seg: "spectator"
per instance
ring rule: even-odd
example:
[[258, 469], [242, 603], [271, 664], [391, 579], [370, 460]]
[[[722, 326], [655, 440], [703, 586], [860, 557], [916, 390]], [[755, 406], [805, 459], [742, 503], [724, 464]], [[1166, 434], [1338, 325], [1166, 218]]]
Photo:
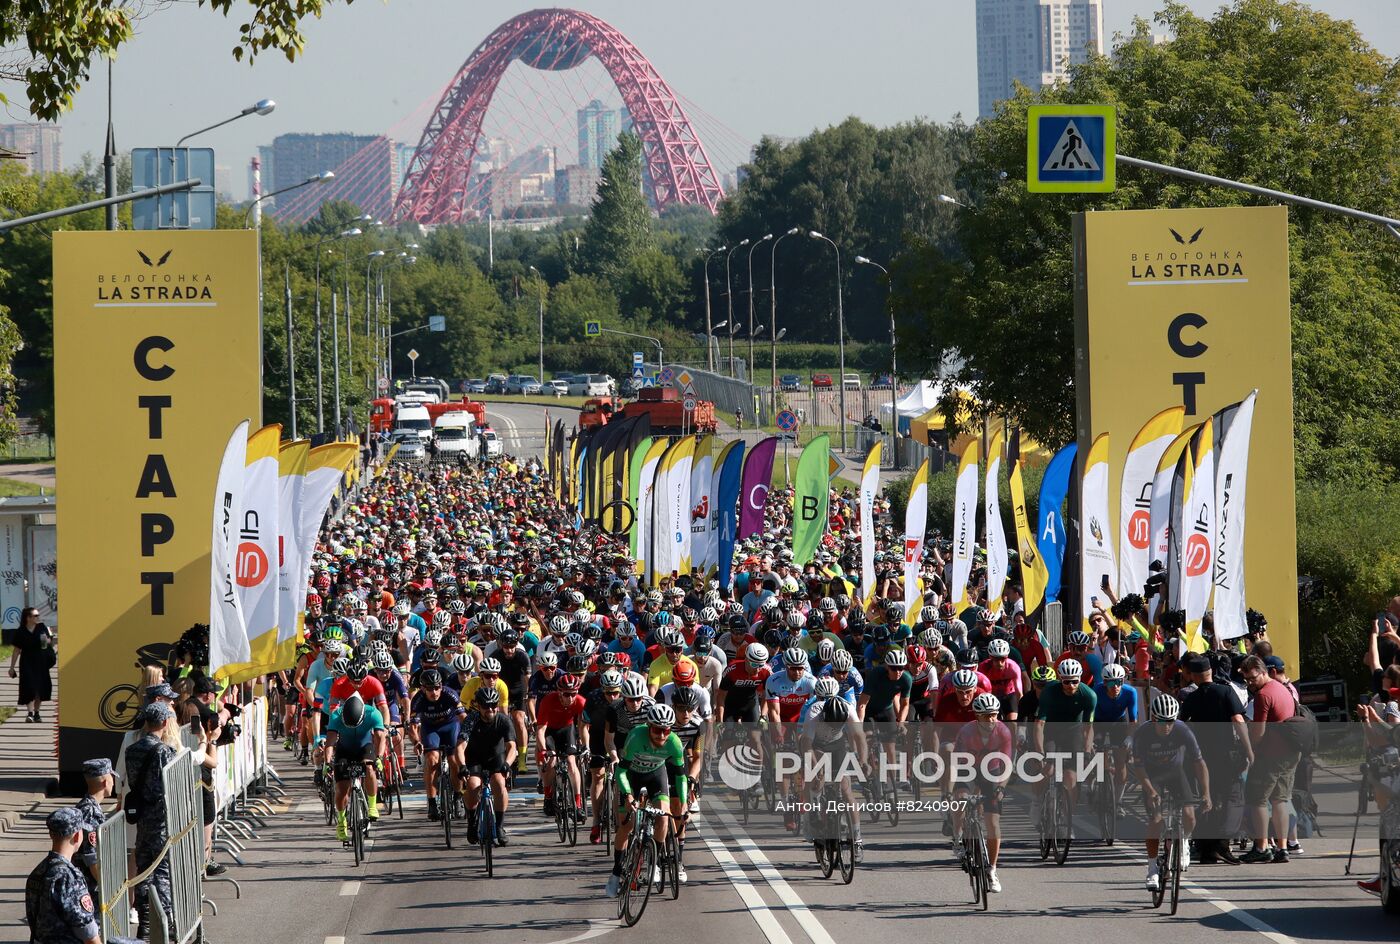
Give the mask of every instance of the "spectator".
[[1302, 753], [1288, 744], [1278, 726], [1294, 716], [1296, 701], [1284, 685], [1270, 678], [1263, 660], [1256, 656], [1248, 656], [1241, 662], [1240, 670], [1253, 700], [1253, 713], [1249, 728], [1255, 760], [1245, 784], [1245, 799], [1254, 846], [1241, 859], [1247, 863], [1288, 863], [1288, 852], [1280, 846], [1271, 855], [1266, 846], [1270, 824], [1277, 836], [1286, 836], [1295, 774]]
[[1300, 696], [1295, 686], [1288, 678], [1284, 661], [1281, 657], [1272, 654], [1262, 658], [1270, 678], [1278, 682], [1287, 688], [1296, 703], [1300, 701]]
[[1194, 655], [1183, 661], [1182, 667], [1196, 687], [1181, 703], [1180, 720], [1188, 723], [1195, 734], [1211, 776], [1210, 783], [1212, 810], [1200, 815], [1194, 836], [1197, 854], [1202, 865], [1220, 861], [1235, 866], [1241, 862], [1230, 850], [1229, 840], [1239, 829], [1243, 804], [1243, 775], [1254, 759], [1241, 701], [1231, 685], [1216, 681], [1212, 663], [1205, 655]]
[[52, 842], [51, 853], [30, 873], [25, 886], [25, 910], [31, 941], [39, 943], [79, 941], [85, 944], [100, 944], [102, 938], [97, 919], [95, 903], [80, 871], [71, 860], [79, 848], [84, 832], [84, 816], [75, 808], [63, 808], [50, 813], [45, 822]]
[[20, 623], [13, 636], [13, 647], [8, 676], [19, 681], [18, 704], [28, 705], [27, 722], [37, 722], [41, 720], [40, 705], [52, 699], [52, 686], [51, 671], [56, 662], [53, 633], [39, 619], [39, 610], [34, 607], [26, 607], [22, 612]]
[[1382, 676], [1390, 666], [1400, 664], [1400, 596], [1395, 596], [1389, 603], [1386, 609], [1377, 614], [1372, 624], [1368, 650], [1364, 661], [1367, 668], [1371, 670], [1373, 675], [1373, 690], [1379, 694], [1383, 693], [1381, 686]]

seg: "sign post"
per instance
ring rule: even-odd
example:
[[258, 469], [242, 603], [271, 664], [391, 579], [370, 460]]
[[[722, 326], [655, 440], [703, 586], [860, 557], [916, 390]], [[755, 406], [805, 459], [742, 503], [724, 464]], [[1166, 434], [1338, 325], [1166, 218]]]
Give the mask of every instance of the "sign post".
[[411, 349], [406, 353], [411, 362], [411, 375], [413, 379], [416, 379], [416, 361], [420, 355], [415, 349]]
[[1115, 188], [1116, 154], [1116, 113], [1113, 105], [1038, 105], [1029, 107], [1027, 135], [1027, 189], [1031, 192], [1083, 193], [1112, 192]]

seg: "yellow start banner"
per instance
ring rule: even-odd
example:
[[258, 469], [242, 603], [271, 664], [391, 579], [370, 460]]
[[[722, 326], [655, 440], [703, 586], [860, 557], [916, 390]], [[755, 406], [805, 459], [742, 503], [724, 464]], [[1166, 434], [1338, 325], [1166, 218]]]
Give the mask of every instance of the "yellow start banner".
[[[1184, 407], [1184, 426], [1198, 424], [1259, 389], [1248, 456], [1250, 468], [1244, 554], [1248, 605], [1269, 618], [1269, 638], [1293, 675], [1299, 673], [1291, 336], [1287, 210], [1279, 207], [1094, 212], [1074, 216], [1075, 266], [1077, 437], [1081, 456], [1098, 435], [1110, 432], [1109, 480], [1114, 491], [1120, 487], [1125, 456], [1134, 434], [1156, 413], [1174, 405]], [[1109, 513], [1117, 518], [1119, 502], [1113, 501]], [[1120, 534], [1116, 519], [1108, 533]], [[1143, 588], [1118, 587], [1119, 594]]]
[[58, 490], [58, 560], [64, 629], [58, 665], [64, 696], [60, 724], [60, 771], [70, 777], [89, 756], [114, 756], [120, 732], [129, 727], [141, 703], [139, 662], [165, 663], [172, 645], [192, 624], [209, 622], [211, 530], [216, 473], [229, 435], [239, 421], [260, 419], [256, 235], [250, 231], [99, 231], [54, 233], [54, 339]]

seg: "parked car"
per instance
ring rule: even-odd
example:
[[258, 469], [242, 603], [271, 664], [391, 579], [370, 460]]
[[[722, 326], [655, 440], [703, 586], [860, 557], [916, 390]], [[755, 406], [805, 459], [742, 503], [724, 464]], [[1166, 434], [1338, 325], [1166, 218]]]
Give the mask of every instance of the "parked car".
[[892, 377], [888, 373], [879, 375], [872, 379], [869, 389], [874, 390], [888, 390], [893, 386]]
[[569, 393], [576, 396], [593, 397], [603, 397], [613, 395], [616, 385], [612, 377], [606, 374], [591, 373], [578, 375], [569, 383]]
[[505, 387], [505, 394], [539, 395], [542, 391], [542, 385], [537, 379], [530, 375], [511, 375], [507, 380]]
[[487, 376], [485, 393], [492, 394], [505, 394], [508, 379], [507, 375], [494, 373]]
[[779, 379], [781, 389], [785, 391], [800, 391], [802, 387], [801, 381], [799, 375], [790, 373], [782, 375]]
[[814, 388], [832, 388], [834, 384], [832, 376], [827, 373], [817, 373], [812, 376], [811, 386]]
[[862, 383], [859, 373], [846, 373], [842, 375], [843, 387], [848, 390], [860, 390]]
[[476, 378], [465, 380], [464, 387], [464, 393], [469, 394], [482, 394], [487, 392], [488, 384], [486, 380]]
[[569, 382], [561, 378], [556, 378], [551, 380], [545, 385], [547, 394], [557, 396], [568, 395], [570, 387]]
[[398, 448], [394, 455], [395, 461], [421, 461], [426, 458], [427, 450], [427, 442], [412, 430], [400, 430], [394, 433], [392, 443], [397, 444]]

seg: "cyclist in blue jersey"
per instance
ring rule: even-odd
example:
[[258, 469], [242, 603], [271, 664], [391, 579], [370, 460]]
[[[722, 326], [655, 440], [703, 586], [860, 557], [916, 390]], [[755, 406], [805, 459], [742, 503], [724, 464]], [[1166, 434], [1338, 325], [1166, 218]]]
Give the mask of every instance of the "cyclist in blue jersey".
[[1095, 735], [1109, 752], [1115, 769], [1116, 781], [1122, 790], [1125, 786], [1128, 751], [1128, 741], [1138, 720], [1139, 703], [1137, 690], [1126, 683], [1127, 673], [1123, 666], [1113, 663], [1103, 666], [1101, 682], [1093, 686], [1097, 698], [1094, 717]]
[[851, 652], [844, 650], [838, 650], [833, 654], [831, 663], [822, 671], [822, 676], [834, 678], [839, 684], [838, 694], [853, 706], [857, 705], [860, 697], [864, 691], [863, 675], [854, 667], [854, 659]]

